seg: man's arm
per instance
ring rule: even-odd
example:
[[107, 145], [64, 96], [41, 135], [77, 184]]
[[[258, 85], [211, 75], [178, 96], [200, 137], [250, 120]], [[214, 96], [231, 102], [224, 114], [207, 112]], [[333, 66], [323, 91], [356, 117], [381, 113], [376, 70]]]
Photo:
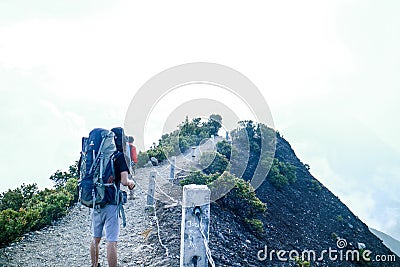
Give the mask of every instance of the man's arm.
[[122, 185], [127, 186], [128, 186], [129, 190], [130, 190], [134, 189], [135, 185], [133, 181], [128, 179], [128, 173], [127, 171], [123, 171], [122, 173], [121, 171], [121, 181]]

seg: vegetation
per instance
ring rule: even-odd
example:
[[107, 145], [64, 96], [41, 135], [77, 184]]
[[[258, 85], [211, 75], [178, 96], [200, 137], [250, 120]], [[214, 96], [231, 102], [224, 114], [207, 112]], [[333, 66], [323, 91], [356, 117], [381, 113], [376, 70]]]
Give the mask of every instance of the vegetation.
[[0, 247], [4, 246], [12, 242], [25, 233], [40, 229], [59, 219], [66, 214], [68, 208], [78, 200], [77, 183], [77, 163], [70, 166], [68, 172], [57, 171], [49, 178], [55, 182], [55, 189], [49, 189], [39, 190], [36, 184], [23, 185], [15, 189], [10, 189], [0, 195]]
[[366, 250], [362, 248], [358, 249], [358, 259], [357, 257], [356, 262], [363, 266], [367, 266], [371, 264], [372, 261], [370, 255], [368, 254], [364, 254]]
[[275, 158], [274, 157], [273, 162], [273, 163], [269, 172], [267, 176], [267, 178], [273, 186], [274, 185], [277, 189], [281, 189], [286, 186], [295, 182], [296, 180], [296, 174], [295, 172], [296, 168], [292, 165], [291, 164], [282, 162]]
[[322, 188], [320, 184], [317, 180], [311, 180], [310, 184], [311, 183], [310, 189], [313, 191], [318, 193], [319, 192], [323, 189]]
[[[233, 151], [231, 160], [232, 168], [231, 172], [249, 182], [254, 177], [257, 166], [259, 162], [264, 163], [272, 163], [271, 160], [274, 156], [275, 149], [276, 133], [273, 129], [269, 128], [265, 125], [260, 123], [255, 123], [251, 120], [247, 121], [239, 121], [239, 127], [231, 132], [232, 142], [232, 151]], [[248, 162], [246, 166], [243, 166], [243, 154], [247, 158], [248, 155]]]
[[[226, 141], [217, 142], [217, 152], [204, 152], [200, 158], [200, 166], [204, 172], [197, 171], [193, 171], [184, 179], [180, 183], [181, 185], [192, 184], [205, 184], [209, 186], [212, 192], [212, 199], [218, 199], [219, 203], [240, 217], [253, 232], [258, 233], [263, 232], [263, 226], [262, 222], [259, 218], [263, 215], [266, 209], [266, 205], [259, 200], [255, 194], [254, 189], [248, 181], [252, 179], [259, 160], [263, 168], [268, 168], [267, 180], [279, 190], [290, 184], [293, 184], [296, 180], [296, 169], [293, 165], [279, 161], [274, 155], [276, 132], [262, 124], [257, 124], [250, 121], [239, 122], [239, 127], [231, 132], [232, 140], [232, 144]], [[243, 160], [239, 155], [250, 155], [245, 170], [239, 168]]]
[[180, 181], [180, 185], [182, 186], [192, 184], [203, 185], [207, 185], [211, 183], [217, 179], [220, 175], [220, 173], [207, 175], [200, 171], [193, 171], [189, 173], [189, 174], [186, 178]]
[[[274, 158], [275, 144], [277, 133], [272, 129], [263, 124], [250, 121], [240, 121], [237, 129], [231, 131], [232, 142], [222, 141], [216, 144], [217, 151], [201, 153], [199, 164], [203, 171], [191, 171], [187, 177], [179, 182], [182, 186], [190, 184], [201, 184], [208, 185], [212, 193], [212, 199], [218, 199], [218, 202], [242, 219], [250, 229], [257, 233], [263, 232], [263, 225], [260, 218], [266, 212], [266, 205], [258, 199], [252, 186], [249, 182], [253, 177], [259, 161], [263, 169], [271, 171], [265, 173], [267, 180], [276, 187], [280, 189], [296, 181], [296, 168], [290, 164], [282, 162]], [[160, 162], [171, 156], [178, 155], [193, 146], [199, 145], [202, 140], [217, 135], [221, 126], [222, 118], [218, 115], [211, 115], [207, 121], [202, 121], [199, 117], [189, 121], [188, 117], [174, 132], [162, 136], [158, 143], [153, 145], [148, 151], [139, 153], [137, 166], [141, 167], [145, 165], [150, 157], [155, 157]], [[249, 155], [247, 165], [243, 166], [241, 155]]]
[[263, 233], [264, 229], [264, 226], [261, 220], [257, 219], [247, 219], [247, 218], [244, 220], [250, 229], [259, 234]]
[[[275, 143], [277, 132], [263, 124], [250, 121], [241, 121], [238, 128], [231, 132], [232, 140], [232, 151], [238, 151], [232, 154], [232, 173], [243, 178], [245, 180], [250, 181], [255, 174], [255, 171], [259, 161], [261, 166], [264, 170], [268, 170], [267, 180], [278, 189], [281, 189], [290, 184], [293, 184], [296, 180], [296, 168], [291, 164], [280, 161], [276, 158], [274, 158], [275, 147]], [[249, 155], [248, 163], [244, 172], [240, 166], [240, 157], [237, 156], [242, 154]], [[221, 151], [229, 151], [228, 147], [229, 143], [221, 145]]]
[[217, 152], [223, 155], [229, 160], [231, 159], [232, 147], [226, 140], [222, 140], [224, 141], [221, 141], [216, 144], [217, 150]]
[[302, 267], [308, 267], [310, 266], [310, 262], [305, 260], [301, 257], [295, 257], [294, 260], [297, 266]]
[[210, 138], [212, 135], [217, 136], [222, 122], [222, 116], [215, 114], [211, 114], [207, 121], [204, 121], [200, 118], [195, 118], [191, 120], [186, 117], [185, 121], [178, 126], [178, 129], [168, 134], [163, 135], [157, 144], [154, 143], [152, 147], [145, 152], [140, 152], [138, 156], [138, 162], [137, 167], [139, 168], [145, 165], [151, 157], [155, 157], [160, 163], [170, 156], [175, 156], [187, 151], [190, 147], [199, 145], [202, 140], [206, 138]]
[[335, 242], [337, 240], [338, 236], [335, 232], [332, 232], [331, 235], [332, 238]]
[[59, 170], [57, 170], [54, 174], [50, 176], [50, 180], [54, 181], [55, 183], [55, 188], [60, 188], [65, 187], [66, 184], [69, 179], [73, 178], [77, 178], [79, 177], [78, 170], [78, 161], [76, 161], [73, 165], [69, 166], [69, 170], [67, 172], [63, 172]]
[[205, 152], [201, 154], [200, 161], [200, 165], [203, 170], [206, 174], [212, 174], [217, 173], [221, 174], [226, 170], [228, 169], [229, 163], [228, 159], [223, 155], [217, 152]]
[[138, 155], [137, 159], [138, 157], [138, 163], [137, 161], [136, 167], [139, 168], [143, 167], [149, 160], [149, 158], [146, 152], [139, 151]]
[[[263, 233], [263, 222], [257, 218], [263, 216], [266, 210], [266, 204], [259, 199], [250, 183], [239, 178], [228, 172], [225, 172], [221, 175], [217, 173], [207, 175], [200, 171], [192, 171], [185, 179], [180, 182], [181, 185], [194, 184], [202, 184], [207, 185], [211, 189], [212, 199], [218, 199], [217, 203], [229, 210], [243, 220], [249, 228], [251, 230], [257, 234]], [[220, 199], [220, 194], [229, 191], [226, 189], [232, 189]]]

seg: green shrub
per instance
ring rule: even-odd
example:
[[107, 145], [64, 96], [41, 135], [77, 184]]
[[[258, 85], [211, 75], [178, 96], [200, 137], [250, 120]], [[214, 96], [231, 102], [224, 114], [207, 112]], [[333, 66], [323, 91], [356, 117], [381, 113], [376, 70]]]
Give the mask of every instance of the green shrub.
[[59, 170], [57, 170], [54, 174], [50, 176], [50, 180], [54, 181], [55, 183], [55, 187], [58, 188], [63, 188], [66, 184], [69, 179], [74, 178], [79, 178], [78, 171], [78, 161], [77, 161], [72, 165], [70, 166], [68, 171], [67, 172], [63, 172]]
[[27, 224], [28, 224], [30, 230], [37, 230], [50, 224], [54, 221], [66, 215], [67, 210], [71, 203], [74, 198], [74, 196], [65, 189], [55, 190], [50, 190], [46, 189], [48, 190], [40, 191], [36, 198], [35, 196], [29, 204], [26, 213]]
[[366, 250], [361, 248], [359, 249], [358, 250], [358, 254], [359, 256], [357, 260], [355, 261], [358, 263], [365, 266], [368, 265], [370, 265], [372, 261], [370, 256], [368, 255], [362, 255], [364, 254]]
[[258, 235], [264, 231], [263, 224], [259, 217], [264, 215], [266, 208], [266, 204], [261, 201], [256, 195], [254, 189], [250, 183], [240, 178], [238, 178], [228, 172], [225, 172], [209, 185], [209, 186], [212, 191], [212, 196], [219, 193], [218, 191], [222, 189], [222, 192], [226, 192], [228, 188], [232, 188], [229, 192], [217, 201], [221, 206], [228, 209], [242, 219], [243, 221], [251, 231]]
[[224, 141], [221, 141], [216, 144], [217, 150], [217, 152], [223, 155], [229, 160], [230, 160], [232, 151], [232, 147], [226, 140], [222, 140]]
[[11, 242], [12, 242], [23, 233], [26, 226], [25, 215], [24, 217], [24, 212], [21, 208], [21, 211], [16, 211], [11, 209], [7, 209], [0, 212], [0, 245], [2, 246], [6, 245]]
[[287, 178], [283, 175], [278, 173], [270, 177], [269, 180], [277, 189], [281, 189], [290, 184]]
[[322, 188], [320, 184], [317, 180], [311, 180], [310, 184], [311, 183], [310, 189], [313, 191], [318, 193], [319, 192], [323, 189]]
[[77, 183], [77, 168], [75, 170], [76, 164], [69, 167], [69, 172], [62, 172], [58, 171], [50, 178], [56, 182], [55, 189], [46, 189], [39, 191], [36, 184], [24, 184], [16, 189], [0, 194], [0, 246], [4, 246], [15, 240], [20, 236], [30, 231], [38, 230], [48, 225], [66, 215], [68, 208], [76, 202], [78, 198]]
[[205, 152], [201, 154], [200, 161], [200, 165], [205, 173], [208, 174], [220, 173], [221, 174], [228, 169], [229, 163], [229, 162], [226, 157], [221, 154], [217, 152]]
[[137, 168], [139, 168], [145, 165], [150, 157], [155, 157], [160, 162], [171, 156], [175, 156], [185, 152], [191, 147], [199, 145], [203, 139], [212, 137], [210, 135], [216, 135], [221, 127], [222, 117], [219, 115], [212, 114], [206, 122], [200, 118], [195, 118], [191, 120], [186, 117], [185, 121], [178, 126], [178, 129], [168, 134], [163, 134], [158, 144], [154, 143], [153, 147], [146, 151], [147, 155], [142, 155], [139, 152]]
[[[239, 127], [231, 131], [232, 143], [232, 152], [231, 161], [233, 158], [232, 167], [232, 173], [248, 181], [252, 180], [259, 162], [262, 164], [263, 160], [274, 157], [276, 138], [276, 132], [272, 129], [261, 123], [256, 123], [250, 120], [245, 121], [239, 121]], [[246, 158], [249, 159], [244, 172], [243, 171], [243, 165]], [[271, 164], [264, 164], [264, 167], [268, 170]]]
[[221, 195], [215, 195], [221, 192], [227, 192], [227, 189], [232, 188], [228, 193], [218, 200], [218, 202], [229, 209], [234, 213], [240, 217], [244, 219], [252, 219], [266, 211], [266, 204], [264, 203], [257, 197], [253, 187], [252, 187], [250, 183], [240, 178], [238, 178], [228, 172], [224, 172], [224, 173], [211, 183], [208, 185], [212, 192], [212, 198], [215, 199]]
[[184, 152], [188, 150], [190, 146], [191, 143], [193, 143], [189, 138], [181, 137], [179, 139], [179, 150], [182, 152]]
[[250, 229], [251, 230], [258, 234], [260, 234], [264, 232], [264, 225], [262, 221], [258, 219], [247, 219], [247, 218], [244, 220], [247, 225]]
[[277, 189], [281, 189], [290, 184], [295, 182], [297, 178], [296, 175], [296, 167], [288, 163], [286, 163], [282, 162], [275, 158], [274, 157], [273, 162], [273, 163], [267, 176], [267, 178], [273, 186], [274, 185]]
[[14, 211], [18, 211], [23, 205], [25, 201], [25, 200], [20, 188], [16, 188], [18, 189], [10, 190], [10, 189], [6, 192], [0, 195], [0, 210], [3, 210], [10, 209]]
[[78, 179], [74, 178], [68, 180], [65, 186], [65, 190], [70, 194], [71, 194], [72, 198], [70, 204], [71, 206], [73, 203], [77, 203], [79, 197], [78, 186]]
[[140, 151], [138, 154], [137, 159], [138, 157], [138, 163], [137, 161], [136, 167], [139, 168], [143, 167], [149, 160], [149, 158], [146, 152], [144, 152]]
[[338, 236], [335, 232], [333, 232], [331, 233], [331, 237], [335, 242], [337, 240]]
[[297, 266], [302, 267], [308, 267], [310, 266], [310, 262], [303, 259], [304, 258], [299, 257], [295, 257], [294, 260]]
[[31, 208], [26, 210], [24, 209], [26, 224], [26, 232], [38, 230], [45, 226], [47, 226], [42, 223], [41, 222], [41, 218], [42, 210], [41, 210], [38, 208]]
[[60, 218], [65, 215], [72, 199], [73, 199], [73, 195], [67, 191], [63, 189], [64, 190], [57, 191], [56, 193], [48, 195], [45, 200], [46, 201], [44, 202], [49, 204], [48, 208], [46, 212], [51, 215], [51, 220], [56, 220]]
[[158, 146], [148, 150], [147, 152], [148, 158], [154, 157], [157, 158], [158, 162], [160, 162], [160, 163], [166, 159], [166, 156], [161, 146], [160, 145]]
[[[233, 189], [227, 194], [227, 198], [234, 199], [240, 199], [244, 200], [244, 206], [242, 206], [245, 211], [241, 211], [240, 213], [246, 212], [246, 217], [251, 217], [255, 215], [266, 211], [266, 204], [261, 201], [256, 195], [254, 189], [249, 182], [243, 180], [235, 177], [235, 185]], [[235, 206], [235, 208], [240, 207], [240, 203], [239, 205]]]
[[191, 184], [204, 185], [208, 185], [219, 177], [219, 174], [217, 174], [207, 175], [200, 171], [191, 171], [186, 178], [180, 181], [180, 185], [182, 186]]
[[211, 199], [218, 199], [218, 203], [223, 207], [231, 211], [243, 220], [255, 220], [252, 222], [256, 223], [257, 217], [263, 215], [266, 210], [266, 204], [261, 201], [256, 195], [254, 189], [250, 183], [239, 178], [228, 172], [224, 172], [221, 176], [219, 173], [207, 175], [199, 171], [192, 171], [185, 179], [180, 182], [181, 185], [196, 184], [205, 184], [211, 189]]

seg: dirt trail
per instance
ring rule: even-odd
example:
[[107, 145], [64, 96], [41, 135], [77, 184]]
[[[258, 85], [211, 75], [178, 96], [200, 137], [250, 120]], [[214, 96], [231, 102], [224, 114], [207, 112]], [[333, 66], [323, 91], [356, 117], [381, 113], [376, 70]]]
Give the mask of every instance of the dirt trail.
[[[167, 161], [159, 166], [137, 169], [134, 179], [138, 184], [134, 191], [134, 199], [130, 199], [124, 206], [127, 220], [127, 225], [124, 229], [121, 225], [120, 240], [118, 247], [118, 260], [119, 266], [167, 266], [162, 259], [169, 260], [173, 259], [179, 263], [179, 255], [169, 254], [167, 259], [165, 249], [156, 238], [145, 238], [144, 233], [149, 230], [149, 236], [156, 235], [164, 229], [158, 228], [154, 211], [145, 210], [147, 198], [148, 182], [151, 170], [157, 172], [156, 193], [155, 198], [165, 205], [178, 206], [181, 192], [179, 186], [171, 186], [168, 181], [170, 173], [170, 163]], [[0, 254], [0, 266], [91, 266], [89, 251], [89, 246], [91, 238], [90, 230], [91, 218], [87, 207], [76, 205], [70, 209], [66, 217], [57, 222], [52, 226], [25, 235], [21, 241], [3, 249]], [[193, 164], [191, 160], [191, 151], [185, 155], [181, 155], [176, 158], [177, 172], [183, 169], [187, 169]], [[101, 266], [108, 266], [106, 258], [106, 243], [104, 239], [100, 247], [99, 259]], [[201, 151], [214, 149], [211, 140], [194, 150], [197, 157]], [[155, 255], [161, 256], [155, 259]], [[180, 220], [175, 223], [180, 224]], [[156, 245], [154, 240], [158, 241]]]

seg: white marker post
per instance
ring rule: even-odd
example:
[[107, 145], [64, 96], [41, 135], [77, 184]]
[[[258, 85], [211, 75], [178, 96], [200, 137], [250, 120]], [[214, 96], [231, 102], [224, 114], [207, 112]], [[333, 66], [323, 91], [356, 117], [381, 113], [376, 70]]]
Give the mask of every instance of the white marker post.
[[175, 178], [175, 171], [176, 157], [172, 157], [171, 160], [170, 176], [170, 182], [172, 183]]
[[195, 266], [200, 267], [208, 267], [207, 249], [209, 251], [208, 245], [206, 247], [205, 243], [208, 244], [209, 239], [210, 206], [210, 195], [211, 193], [209, 189], [206, 185], [185, 185], [183, 188], [182, 211], [181, 234], [180, 267], [191, 267]]
[[196, 156], [195, 153], [196, 148], [194, 145], [192, 148], [192, 160], [194, 161]]
[[155, 188], [156, 176], [156, 172], [154, 171], [153, 170], [150, 174], [149, 180], [149, 184], [147, 198], [147, 202], [146, 209], [152, 209], [154, 205], [154, 196]]

